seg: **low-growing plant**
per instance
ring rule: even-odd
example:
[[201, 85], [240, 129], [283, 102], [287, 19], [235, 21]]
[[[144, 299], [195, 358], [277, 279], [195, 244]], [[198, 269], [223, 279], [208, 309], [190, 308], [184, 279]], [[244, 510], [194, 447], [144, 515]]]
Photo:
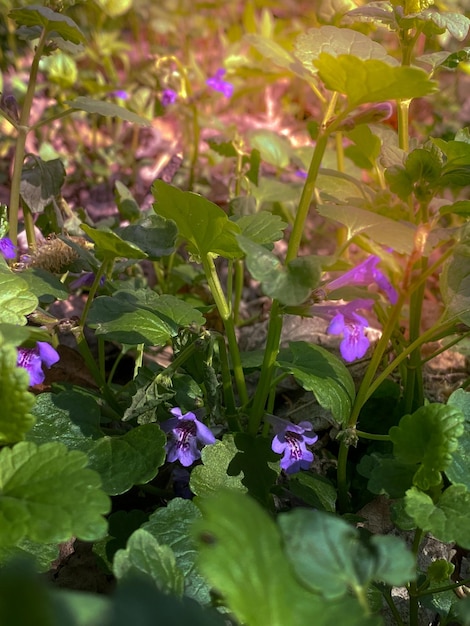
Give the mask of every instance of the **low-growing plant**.
[[[470, 580], [448, 557], [422, 561], [428, 535], [461, 551], [470, 549], [470, 396], [466, 379], [444, 396], [426, 388], [425, 364], [469, 337], [470, 315], [469, 215], [470, 133], [461, 127], [452, 138], [414, 133], [409, 111], [436, 96], [441, 72], [459, 72], [469, 58], [469, 47], [427, 50], [426, 43], [444, 35], [464, 43], [470, 23], [464, 13], [439, 10], [428, 0], [385, 0], [366, 4], [322, 2], [316, 26], [299, 33], [289, 50], [277, 42], [271, 14], [264, 8], [259, 19], [251, 2], [244, 12], [247, 33], [230, 68], [246, 80], [271, 64], [312, 100], [318, 115], [307, 124], [309, 144], [299, 148], [277, 131], [264, 128], [245, 133], [229, 126], [206, 140], [214, 161], [225, 161], [233, 176], [225, 210], [194, 190], [201, 181], [204, 126], [211, 96], [233, 103], [238, 91], [225, 67], [209, 67], [193, 86], [194, 70], [172, 50], [152, 63], [158, 95], [150, 94], [141, 116], [117, 102], [82, 96], [56, 104], [45, 118], [30, 122], [41, 58], [49, 58], [49, 71], [61, 53], [87, 42], [81, 28], [62, 12], [37, 5], [12, 9], [9, 15], [26, 38], [35, 42], [28, 85], [20, 105], [4, 92], [0, 112], [13, 130], [15, 149], [9, 204], [0, 213], [0, 561], [1, 623], [88, 624], [245, 624], [249, 626], [360, 625], [428, 623], [429, 610], [441, 624], [470, 624], [470, 601], [464, 597]], [[187, 125], [185, 159], [186, 187], [170, 184], [180, 159], [152, 183], [153, 207], [143, 210], [125, 184], [115, 185], [119, 221], [102, 225], [83, 218], [80, 236], [71, 236], [60, 219], [60, 194], [66, 174], [62, 161], [25, 153], [27, 135], [79, 111], [143, 125], [158, 99], [159, 112], [177, 116]], [[73, 538], [91, 543], [101, 565], [118, 583], [111, 598], [52, 589], [34, 575], [49, 570], [63, 543]], [[247, 281], [255, 282], [269, 311], [267, 320], [250, 319], [245, 308]], [[331, 229], [329, 254], [319, 253], [314, 233], [325, 224]], [[302, 339], [288, 341], [282, 329], [287, 318], [306, 328]], [[286, 412], [279, 390], [308, 393]], [[315, 320], [328, 344], [307, 339], [309, 317]], [[374, 530], [365, 510], [385, 508], [384, 524]], [[18, 252], [17, 232], [22, 214], [30, 249]], [[35, 214], [53, 235], [42, 242], [35, 239]], [[63, 317], [57, 303], [72, 299], [84, 306]], [[431, 297], [439, 305], [435, 319], [424, 318]], [[243, 347], [247, 329], [252, 333], [251, 350]], [[125, 361], [132, 363], [122, 379], [118, 370]]]

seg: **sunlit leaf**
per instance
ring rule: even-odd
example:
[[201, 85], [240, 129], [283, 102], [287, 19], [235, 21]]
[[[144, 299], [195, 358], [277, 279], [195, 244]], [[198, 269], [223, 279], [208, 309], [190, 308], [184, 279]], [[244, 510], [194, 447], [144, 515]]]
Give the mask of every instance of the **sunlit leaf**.
[[445, 262], [443, 269], [440, 275], [440, 289], [446, 309], [446, 314], [448, 318], [457, 318], [468, 325], [470, 325], [470, 245], [462, 244], [457, 246], [451, 258]]
[[263, 161], [281, 169], [286, 168], [294, 154], [293, 149], [288, 139], [271, 130], [265, 129], [251, 131], [249, 138], [252, 149], [258, 150]]
[[169, 255], [174, 251], [177, 232], [176, 224], [172, 221], [153, 214], [142, 217], [139, 221], [124, 227], [119, 227], [115, 231], [122, 239], [135, 245], [146, 253], [150, 259], [155, 260], [163, 256]]
[[86, 39], [75, 22], [70, 18], [62, 14], [40, 5], [31, 5], [29, 6], [13, 10], [7, 15], [20, 26], [39, 26], [45, 29], [49, 33], [53, 32], [58, 34], [64, 39], [72, 42], [78, 44]]
[[23, 326], [26, 324], [26, 316], [34, 310], [38, 305], [38, 299], [32, 292], [29, 287], [27, 282], [19, 275], [12, 272], [0, 258], [0, 323], [5, 324], [15, 324]]
[[377, 102], [402, 98], [410, 99], [427, 95], [435, 91], [437, 87], [435, 83], [429, 79], [426, 72], [420, 69], [406, 66], [392, 66], [382, 60], [372, 59], [364, 60], [349, 54], [342, 54], [336, 57], [324, 52], [314, 62], [325, 85], [328, 89], [340, 92], [346, 95], [351, 106], [355, 106], [369, 102]]
[[281, 535], [272, 518], [250, 497], [234, 492], [222, 491], [212, 497], [201, 499], [199, 503], [204, 519], [195, 523], [194, 528], [200, 552], [199, 564], [203, 573], [216, 590], [224, 597], [225, 602], [241, 623], [258, 626], [297, 626], [310, 623], [313, 614], [316, 626], [333, 626], [339, 623], [343, 626], [378, 626], [380, 619], [373, 617], [366, 617], [357, 601], [348, 597], [328, 601], [317, 594], [309, 593], [295, 578], [289, 561], [282, 548]]
[[184, 580], [183, 574], [177, 565], [173, 550], [167, 545], [161, 545], [151, 533], [142, 529], [138, 529], [130, 536], [125, 550], [118, 550], [113, 560], [113, 572], [118, 580], [139, 572], [146, 574], [153, 580], [158, 588], [165, 593], [170, 593], [181, 596], [183, 592]]
[[[173, 551], [177, 566], [184, 575], [184, 594], [205, 605], [210, 604], [210, 589], [196, 566], [197, 554], [195, 540], [190, 530], [194, 521], [201, 518], [201, 513], [198, 507], [190, 500], [179, 498], [173, 498], [166, 507], [159, 508], [150, 516], [148, 521], [142, 525], [142, 529], [150, 533], [160, 544], [169, 546]], [[209, 445], [206, 449], [213, 447]]]
[[29, 374], [25, 369], [17, 366], [17, 351], [15, 347], [5, 344], [4, 338], [0, 334], [0, 404], [2, 408], [0, 412], [0, 445], [10, 444], [23, 440], [27, 431], [34, 425], [35, 419], [31, 412], [34, 402], [34, 396], [28, 392], [29, 382]]
[[234, 220], [241, 229], [243, 236], [258, 244], [263, 245], [270, 244], [281, 239], [283, 235], [283, 231], [287, 224], [277, 215], [264, 211], [260, 211], [251, 215], [245, 215]]
[[177, 226], [179, 235], [185, 239], [190, 245], [190, 250], [204, 257], [209, 253], [221, 255], [228, 258], [235, 258], [240, 257], [241, 253], [236, 240], [236, 234], [241, 231], [235, 223], [230, 221], [224, 211], [216, 205], [198, 194], [190, 192], [184, 192], [160, 180], [156, 180], [151, 188], [156, 201], [153, 206], [156, 213], [175, 222]]
[[147, 254], [136, 245], [130, 242], [125, 241], [116, 233], [108, 229], [97, 229], [85, 224], [81, 224], [82, 230], [95, 242], [95, 250], [102, 256], [110, 258], [122, 257], [131, 259], [140, 259], [147, 258]]
[[413, 251], [416, 229], [413, 225], [400, 222], [374, 212], [350, 205], [338, 204], [322, 204], [317, 207], [318, 214], [336, 221], [347, 227], [347, 237], [348, 241], [358, 234], [366, 234], [373, 240], [403, 254], [409, 254]]
[[192, 470], [190, 480], [190, 487], [192, 492], [198, 496], [205, 497], [217, 493], [223, 488], [237, 489], [244, 492], [248, 489], [242, 485], [243, 472], [235, 476], [227, 474], [227, 469], [238, 451], [232, 435], [225, 435], [221, 441], [217, 441], [214, 445], [205, 446], [201, 452], [202, 465], [198, 465]]
[[110, 501], [101, 488], [99, 474], [87, 468], [88, 458], [84, 453], [77, 451], [68, 451], [63, 444], [56, 442], [47, 443], [39, 447], [30, 442], [20, 442], [12, 448], [3, 448], [0, 453], [0, 545], [13, 545], [21, 539], [27, 537], [34, 541], [48, 543], [66, 541], [73, 536], [89, 541], [100, 538], [106, 533], [107, 524], [103, 516], [109, 511]]
[[80, 96], [71, 101], [69, 100], [64, 102], [73, 109], [84, 111], [88, 113], [96, 114], [107, 117], [116, 117], [135, 124], [146, 126], [151, 126], [151, 121], [115, 103], [99, 100], [97, 100], [87, 96]]
[[317, 69], [313, 63], [323, 52], [333, 56], [346, 55], [353, 55], [360, 59], [379, 59], [390, 65], [398, 65], [398, 61], [389, 55], [383, 46], [366, 35], [355, 30], [328, 25], [320, 28], [309, 29], [306, 33], [300, 35], [295, 41], [295, 55], [302, 62], [304, 66], [312, 72], [316, 73]]

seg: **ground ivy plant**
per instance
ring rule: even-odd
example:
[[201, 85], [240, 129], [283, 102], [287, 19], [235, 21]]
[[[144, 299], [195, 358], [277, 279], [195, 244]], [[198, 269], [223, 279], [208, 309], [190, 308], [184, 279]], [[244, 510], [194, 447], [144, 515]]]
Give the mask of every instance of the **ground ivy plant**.
[[[3, 92], [0, 107], [15, 144], [9, 203], [0, 210], [0, 617], [2, 623], [138, 625], [146, 623], [267, 626], [381, 625], [385, 617], [400, 626], [425, 624], [429, 613], [436, 624], [470, 624], [469, 579], [444, 558], [422, 564], [423, 543], [428, 535], [461, 551], [470, 550], [470, 394], [466, 380], [442, 402], [428, 393], [424, 373], [426, 363], [468, 337], [470, 322], [470, 245], [469, 228], [470, 132], [464, 127], [447, 137], [428, 135], [422, 141], [411, 133], [410, 112], [416, 99], [437, 97], [440, 73], [456, 71], [470, 57], [464, 43], [470, 23], [464, 13], [440, 11], [428, 0], [385, 0], [364, 4], [323, 2], [316, 26], [302, 28], [288, 46], [279, 43], [271, 13], [246, 5], [243, 16], [246, 33], [231, 66], [206, 71], [170, 51], [152, 62], [160, 115], [174, 112], [188, 128], [187, 185], [171, 185], [172, 175], [158, 177], [151, 186], [152, 208], [141, 210], [128, 187], [118, 181], [115, 194], [120, 220], [94, 224], [81, 212], [67, 216], [66, 226], [77, 228], [80, 236], [68, 232], [59, 206], [65, 175], [63, 161], [26, 153], [27, 137], [81, 112], [136, 124], [151, 124], [147, 112], [128, 109], [125, 85], [98, 98], [58, 99], [42, 119], [30, 121], [42, 68], [87, 50], [87, 30], [55, 5], [13, 8], [7, 16], [23, 38], [33, 43], [29, 80], [21, 102]], [[308, 124], [310, 145], [298, 149], [279, 133], [264, 128], [245, 135], [229, 127], [208, 141], [209, 150], [234, 173], [225, 210], [195, 191], [202, 171], [201, 134], [206, 118], [199, 110], [237, 98], [237, 75], [247, 81], [268, 67], [308, 91], [320, 114]], [[59, 546], [73, 538], [91, 543], [99, 564], [117, 583], [111, 596], [54, 589], [38, 577], [59, 557]], [[242, 350], [241, 332], [251, 324], [242, 311], [247, 278], [257, 283], [270, 312], [254, 350]], [[327, 428], [305, 412], [279, 415], [279, 388], [292, 380], [326, 416]], [[327, 336], [339, 338], [334, 347], [307, 340], [284, 341], [283, 324], [293, 318], [321, 320]], [[331, 254], [314, 254], [316, 243], [306, 239], [311, 219], [331, 228]], [[370, 531], [362, 507], [386, 502], [388, 531]], [[85, 304], [72, 315], [60, 318], [54, 305], [72, 298]], [[132, 2], [109, 14], [111, 3], [98, 2], [103, 20], [124, 15]], [[442, 306], [435, 320], [423, 322], [430, 294]], [[34, 224], [43, 224], [51, 237], [38, 242]], [[28, 251], [19, 248], [18, 226], [27, 233]], [[122, 381], [118, 369], [130, 360], [132, 372]], [[151, 288], [144, 267], [151, 267], [157, 279]], [[435, 43], [452, 40], [452, 52]], [[428, 41], [433, 53], [417, 53]]]

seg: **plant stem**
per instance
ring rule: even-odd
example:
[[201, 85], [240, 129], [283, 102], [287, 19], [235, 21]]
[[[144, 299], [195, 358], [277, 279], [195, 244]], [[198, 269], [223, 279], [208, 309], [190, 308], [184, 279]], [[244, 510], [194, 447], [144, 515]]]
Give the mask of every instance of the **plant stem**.
[[11, 184], [9, 207], [9, 236], [15, 246], [17, 245], [21, 177], [25, 152], [26, 137], [30, 130], [29, 125], [30, 114], [36, 86], [39, 63], [46, 41], [48, 31], [44, 28], [40, 36], [32, 62], [27, 90], [21, 111], [16, 142], [15, 153]]
[[[320, 167], [328, 142], [329, 137], [336, 129], [350, 112], [348, 108], [343, 112], [329, 125], [327, 123], [333, 111], [336, 98], [333, 97], [322, 125], [312, 157], [306, 181], [302, 192], [289, 241], [286, 257], [286, 264], [293, 260], [297, 257], [303, 235], [305, 223], [313, 196]], [[282, 319], [280, 304], [277, 300], [273, 300], [268, 327], [267, 342], [259, 380], [250, 414], [248, 430], [253, 435], [257, 433], [264, 413], [267, 398], [270, 392], [272, 378], [279, 349], [282, 329]]]
[[245, 406], [248, 402], [248, 396], [244, 374], [241, 362], [240, 354], [234, 325], [229, 305], [222, 290], [213, 259], [210, 255], [206, 255], [202, 260], [202, 264], [205, 272], [207, 281], [225, 328], [235, 379], [241, 403]]

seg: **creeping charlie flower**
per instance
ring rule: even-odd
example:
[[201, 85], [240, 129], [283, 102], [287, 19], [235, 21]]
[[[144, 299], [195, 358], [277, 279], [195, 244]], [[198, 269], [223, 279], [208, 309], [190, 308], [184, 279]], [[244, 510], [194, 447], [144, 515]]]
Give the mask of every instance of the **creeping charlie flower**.
[[[73, 281], [70, 284], [70, 288], [74, 290], [84, 287], [88, 288], [92, 286], [95, 280], [95, 276], [94, 272], [86, 272], [83, 273]], [[105, 282], [105, 276], [103, 275], [100, 279], [99, 283], [101, 287]]]
[[181, 409], [177, 407], [170, 410], [170, 412], [174, 417], [160, 424], [163, 431], [169, 433], [171, 437], [166, 446], [167, 458], [168, 462], [180, 461], [181, 465], [188, 467], [201, 457], [200, 452], [197, 446], [198, 442], [204, 445], [214, 444], [216, 440], [209, 428], [199, 421], [194, 413], [190, 412], [182, 414]]
[[365, 333], [365, 329], [370, 325], [367, 319], [357, 313], [357, 309], [371, 309], [374, 303], [372, 299], [357, 299], [345, 304], [329, 305], [315, 305], [311, 307], [311, 314], [317, 316], [331, 320], [327, 330], [328, 334], [339, 335], [343, 334], [343, 338], [340, 344], [340, 351], [342, 356], [345, 361], [350, 362], [363, 357], [369, 347], [370, 343]]
[[208, 86], [214, 90], [221, 92], [226, 98], [230, 98], [233, 95], [234, 87], [230, 82], [223, 80], [223, 76], [226, 74], [226, 70], [220, 67], [216, 72], [214, 76], [207, 79], [206, 82], [207, 86]]
[[17, 366], [25, 368], [29, 375], [29, 382], [30, 386], [42, 383], [45, 379], [45, 375], [43, 370], [43, 366], [49, 368], [60, 360], [59, 354], [49, 343], [38, 341], [35, 348], [18, 348]]
[[13, 243], [8, 237], [3, 237], [5, 238], [0, 238], [0, 254], [6, 259], [14, 259], [16, 256], [16, 248]]
[[364, 261], [354, 268], [346, 272], [341, 276], [328, 283], [327, 288], [329, 292], [347, 286], [355, 285], [360, 286], [368, 286], [374, 283], [386, 294], [391, 304], [395, 304], [398, 297], [395, 289], [382, 271], [377, 266], [381, 258], [373, 254]]
[[166, 107], [175, 103], [178, 97], [178, 95], [174, 90], [167, 88], [169, 89], [165, 89], [162, 93], [161, 99], [161, 103], [163, 107]]
[[303, 421], [298, 424], [293, 424], [285, 420], [272, 415], [267, 418], [272, 424], [276, 434], [272, 442], [272, 450], [276, 453], [283, 455], [280, 462], [281, 468], [289, 474], [295, 473], [303, 469], [309, 469], [314, 457], [313, 453], [305, 447], [313, 444], [319, 439], [312, 429], [312, 425], [307, 421]]

